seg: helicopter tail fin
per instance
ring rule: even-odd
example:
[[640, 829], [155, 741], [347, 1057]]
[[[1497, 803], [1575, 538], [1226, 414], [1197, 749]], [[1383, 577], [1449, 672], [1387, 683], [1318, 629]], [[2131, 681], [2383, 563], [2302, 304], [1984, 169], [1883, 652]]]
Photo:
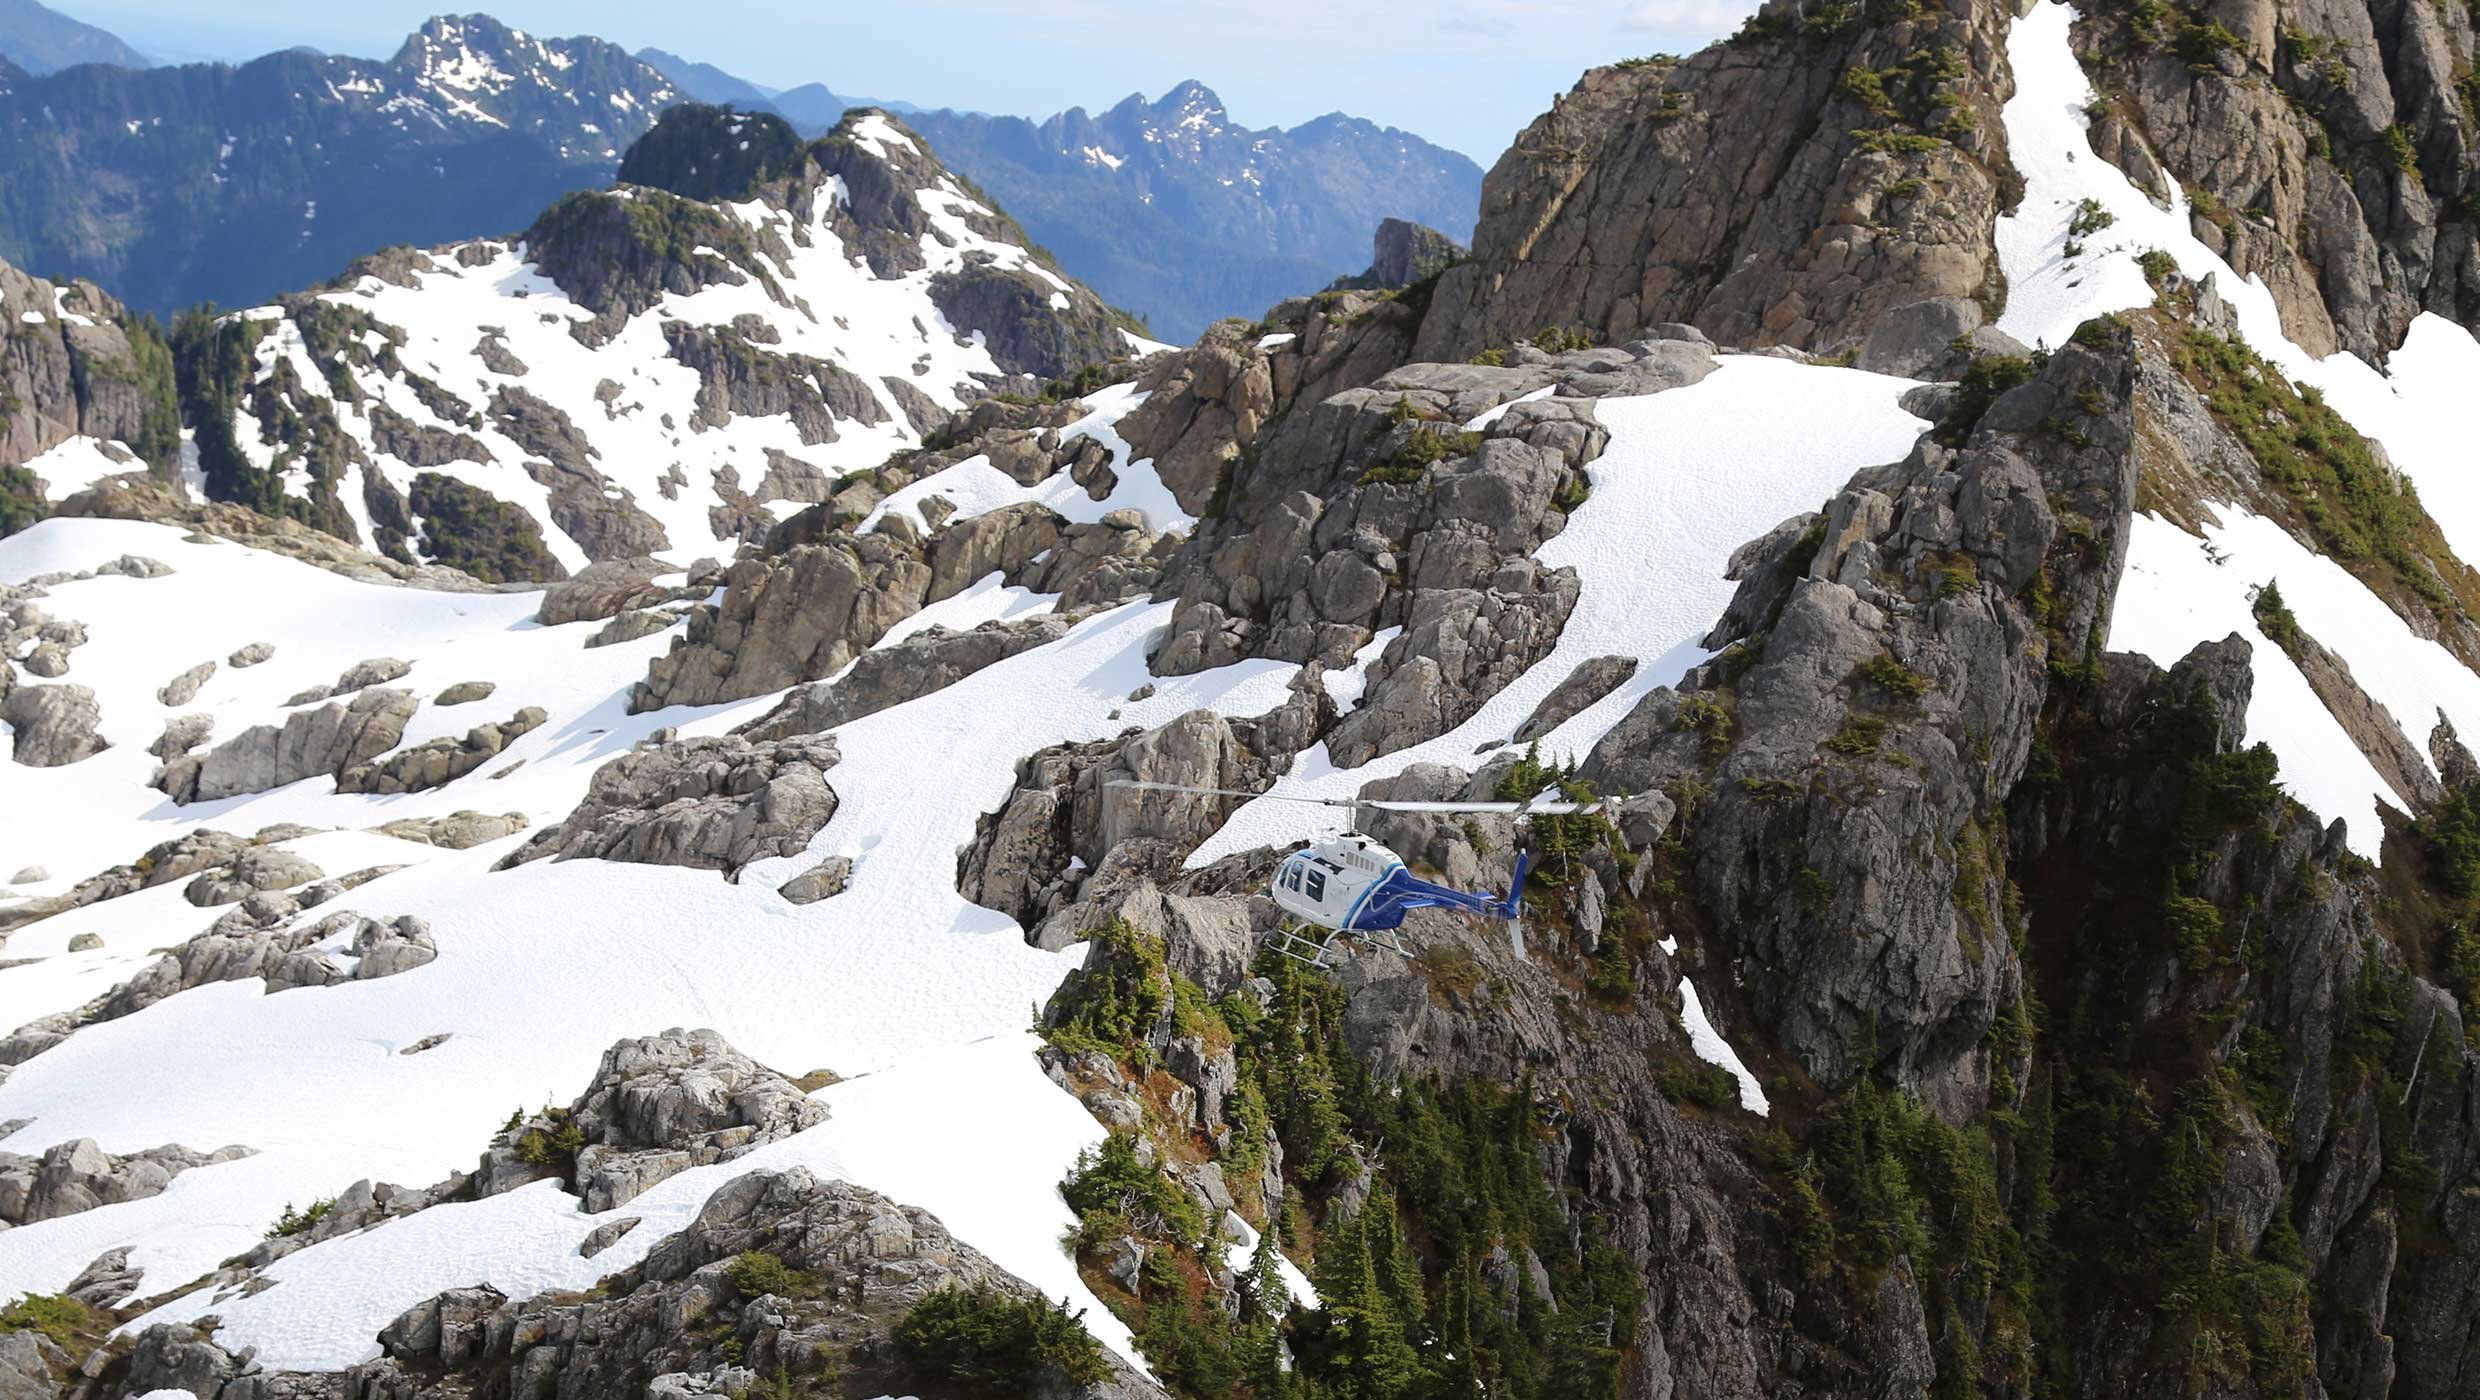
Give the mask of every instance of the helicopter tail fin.
[[1523, 911], [1523, 894], [1525, 882], [1531, 865], [1530, 851], [1519, 851], [1509, 894], [1501, 904], [1502, 916], [1511, 920], [1520, 918]]

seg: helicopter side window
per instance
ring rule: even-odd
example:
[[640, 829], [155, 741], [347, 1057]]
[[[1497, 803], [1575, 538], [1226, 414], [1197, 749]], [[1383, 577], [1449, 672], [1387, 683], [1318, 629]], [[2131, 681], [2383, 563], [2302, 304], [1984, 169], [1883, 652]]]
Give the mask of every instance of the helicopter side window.
[[1306, 892], [1309, 900], [1322, 902], [1324, 898], [1325, 886], [1324, 874], [1312, 868], [1306, 874]]
[[1284, 888], [1297, 892], [1301, 884], [1300, 868], [1296, 863], [1286, 869], [1283, 876]]

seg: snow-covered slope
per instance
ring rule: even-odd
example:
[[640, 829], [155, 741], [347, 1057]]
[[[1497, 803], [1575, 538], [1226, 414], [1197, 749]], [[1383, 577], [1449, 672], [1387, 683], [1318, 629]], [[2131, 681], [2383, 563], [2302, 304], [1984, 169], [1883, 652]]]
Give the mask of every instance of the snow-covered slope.
[[[2188, 279], [2212, 279], [2249, 346], [2383, 447], [2458, 556], [2480, 558], [2480, 491], [2471, 468], [2469, 386], [2480, 381], [2480, 342], [2461, 326], [2433, 314], [2421, 315], [2383, 373], [2347, 351], [2318, 360], [2286, 337], [2273, 297], [2260, 281], [2242, 277], [2194, 236], [2187, 196], [2174, 187], [2162, 209], [2091, 148], [2086, 136], [2093, 90], [2069, 43], [2074, 12], [2057, 0], [2042, 0], [2013, 30], [2009, 47], [2018, 89], [2005, 109], [2012, 157], [2027, 182], [2024, 198], [1996, 231], [2010, 292], [2000, 327], [2030, 345], [2060, 345], [2090, 317], [2150, 305], [2156, 293], [2136, 259], [2150, 250], [2165, 252]], [[2109, 644], [2171, 665], [2196, 645], [2237, 632], [2253, 641], [2258, 688], [2247, 737], [2272, 744], [2292, 792], [2322, 817], [2346, 819], [2353, 848], [2373, 858], [2384, 838], [2378, 804], [2404, 811], [2409, 801], [2382, 777], [2289, 656], [2264, 633], [2251, 608], [2255, 591], [2274, 581], [2309, 635], [2342, 657], [2361, 687], [2391, 714], [2433, 775], [2427, 732], [2442, 716], [2464, 735], [2480, 731], [2480, 678], [2430, 636], [2419, 635], [2359, 579], [2239, 503], [2221, 500], [2200, 537], [2154, 514], [2137, 522]], [[2079, 217], [2098, 232], [2072, 231]]]
[[1029, 375], [1042, 379], [1137, 348], [1094, 296], [1041, 263], [1006, 219], [978, 200], [887, 116], [863, 109], [816, 146], [801, 148], [772, 117], [715, 118], [712, 108], [673, 110], [640, 151], [687, 188], [711, 188], [699, 165], [731, 159], [762, 135], [784, 142], [776, 164], [746, 168], [730, 197], [706, 204], [648, 184], [568, 197], [521, 237], [369, 259], [339, 287], [228, 317], [224, 339], [249, 365], [228, 393], [233, 432], [201, 436], [206, 472], [221, 494], [291, 500], [288, 511], [397, 558], [443, 559], [495, 578], [555, 578], [598, 558], [715, 556], [829, 494], [837, 478], [924, 442], [957, 407]]
[[[24, 1120], [12, 1148], [90, 1136], [112, 1151], [167, 1142], [254, 1147], [256, 1155], [183, 1173], [161, 1194], [0, 1234], [0, 1291], [57, 1289], [107, 1247], [132, 1246], [146, 1295], [172, 1292], [254, 1242], [279, 1213], [367, 1178], [426, 1183], [468, 1163], [512, 1109], [566, 1100], [614, 1038], [682, 1024], [712, 1026], [753, 1057], [788, 1070], [833, 1069], [828, 1122], [747, 1157], [673, 1177], [630, 1205], [650, 1222], [589, 1262], [576, 1245], [600, 1220], [548, 1185], [438, 1208], [282, 1259], [264, 1292], [182, 1292], [143, 1321], [221, 1314], [223, 1346], [255, 1345], [266, 1367], [340, 1367], [374, 1355], [377, 1328], [440, 1288], [485, 1281], [511, 1294], [584, 1285], [640, 1256], [730, 1175], [797, 1162], [935, 1211], [962, 1238], [1051, 1295], [1090, 1300], [1058, 1241], [1069, 1222], [1055, 1185], [1102, 1127], [1035, 1069], [1025, 1021], [1082, 954], [1033, 950], [1013, 921], [958, 897], [955, 853], [1007, 794], [1019, 759], [1046, 746], [1159, 723], [1201, 706], [1244, 717], [1278, 706], [1299, 667], [1253, 660], [1187, 677], [1152, 677], [1146, 658], [1173, 605], [1139, 601], [1087, 616], [1061, 639], [838, 730], [837, 812], [802, 853], [735, 873], [574, 860], [491, 870], [523, 837], [446, 851], [369, 831], [380, 823], [478, 809], [552, 822], [574, 805], [593, 769], [655, 733], [717, 734], [775, 701], [627, 715], [622, 700], [661, 637], [587, 649], [588, 624], [533, 624], [539, 594], [431, 594], [350, 581], [299, 563], [141, 523], [56, 519], [0, 544], [0, 578], [19, 580], [139, 553], [171, 568], [163, 578], [100, 577], [50, 585], [41, 607], [86, 625], [64, 680], [98, 692], [108, 750], [59, 769], [0, 764], [0, 799], [63, 819], [11, 832], [0, 865], [45, 864], [51, 876], [12, 892], [37, 897], [202, 825], [246, 835], [282, 822], [328, 834], [269, 836], [332, 874], [385, 868], [329, 906], [427, 920], [438, 959], [397, 977], [266, 994], [256, 980], [204, 986], [71, 1034], [0, 1083], [0, 1117]], [[1719, 578], [1735, 542], [1864, 466], [1900, 453], [1922, 424], [1895, 405], [1909, 382], [1765, 359], [1728, 358], [1704, 388], [1601, 405], [1614, 439], [1570, 528], [1547, 549], [1586, 581], [1572, 637], [1443, 745], [1468, 755], [1475, 734], [1504, 735], [1585, 651], [1661, 658], [1637, 683], [1559, 730], [1551, 747], [1581, 753], [1655, 680], [1677, 674], [1730, 587]], [[482, 703], [417, 711], [406, 745], [535, 704], [550, 716], [482, 769], [434, 791], [394, 798], [339, 794], [324, 777], [213, 804], [176, 807], [151, 788], [147, 744], [170, 711], [154, 694], [177, 671], [256, 641], [275, 642], [272, 660], [211, 675], [192, 703], [226, 732], [283, 714], [286, 695], [374, 654], [407, 660], [419, 694], [478, 679], [499, 687]], [[118, 983], [219, 914], [188, 905], [176, 883], [35, 921], [12, 934], [0, 1002], [12, 1024], [70, 1008]], [[964, 518], [1006, 503], [978, 459], [930, 478], [892, 509], [942, 495]], [[853, 860], [849, 889], [813, 905], [788, 904], [775, 887], [829, 855]], [[995, 578], [923, 613], [882, 646], [937, 620], [970, 626], [1007, 598]], [[1301, 778], [1347, 790], [1427, 749], [1346, 775], [1304, 758]], [[1721, 431], [1761, 401], [1806, 404], [1756, 435]], [[1251, 809], [1215, 848], [1294, 836]], [[1133, 396], [1114, 389], [1076, 431], [1106, 435]], [[1121, 469], [1117, 490], [1140, 502], [1161, 491], [1141, 461]], [[426, 298], [472, 284], [442, 269], [420, 280]], [[1124, 1350], [1126, 1331], [1097, 1305], [1087, 1323]], [[1606, 548], [1620, 537], [1660, 539], [1653, 549]], [[557, 340], [517, 346], [554, 364]]]

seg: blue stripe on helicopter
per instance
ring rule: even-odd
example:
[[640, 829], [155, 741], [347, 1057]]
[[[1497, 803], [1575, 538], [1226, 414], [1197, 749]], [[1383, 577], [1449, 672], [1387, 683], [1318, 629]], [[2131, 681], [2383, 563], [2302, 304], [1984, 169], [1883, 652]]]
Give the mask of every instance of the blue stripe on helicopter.
[[[1403, 872], [1407, 869], [1401, 861], [1392, 864], [1378, 879], [1365, 887], [1349, 911], [1340, 927], [1346, 932], [1363, 926], [1359, 922], [1362, 911], [1370, 902], [1373, 896], [1398, 872]], [[1401, 924], [1398, 916], [1397, 925]]]

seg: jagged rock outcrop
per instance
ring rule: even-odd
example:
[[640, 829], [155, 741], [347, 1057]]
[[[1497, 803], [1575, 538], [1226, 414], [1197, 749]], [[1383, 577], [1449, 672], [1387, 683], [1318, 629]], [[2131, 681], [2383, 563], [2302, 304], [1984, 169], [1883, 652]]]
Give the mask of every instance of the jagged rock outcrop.
[[1518, 138], [1487, 176], [1470, 260], [1443, 273], [1418, 338], [1417, 359], [1456, 360], [1547, 331], [1580, 331], [1599, 344], [1620, 344], [1663, 322], [1689, 322], [1726, 345], [1831, 350], [1856, 346], [1882, 314], [1932, 297], [1957, 296], [1998, 307], [2005, 293], [1992, 242], [1995, 217], [2017, 198], [1999, 111], [2014, 89], [2003, 42], [2015, 10], [1986, 0], [1945, 0], [1907, 6], [1811, 5], [1772, 0], [1731, 40], [1684, 59], [1661, 58], [1591, 71]]
[[71, 484], [64, 481], [35, 482], [33, 473], [17, 470], [61, 444], [82, 436], [98, 444], [97, 451], [139, 474], [173, 466], [178, 454], [179, 420], [170, 358], [159, 330], [132, 314], [95, 284], [82, 279], [56, 284], [0, 261], [0, 400], [9, 407], [0, 419], [0, 529], [13, 529], [44, 513], [46, 497]]
[[245, 899], [208, 931], [171, 948], [145, 970], [75, 1010], [44, 1016], [0, 1039], [0, 1065], [17, 1065], [51, 1048], [82, 1027], [125, 1017], [190, 988], [221, 982], [263, 979], [268, 993], [397, 975], [425, 965], [437, 957], [436, 945], [425, 921], [407, 914], [385, 923], [344, 910], [288, 928], [281, 926], [298, 911], [341, 893], [341, 887], [313, 887], [303, 898], [267, 893]]
[[1986, 1095], [1989, 1029], [2021, 979], [2001, 919], [2003, 871], [1992, 819], [2028, 763], [2053, 664], [2070, 665], [2104, 634], [2138, 479], [2132, 405], [2136, 368], [2132, 336], [2123, 327], [2096, 347], [2062, 348], [2040, 377], [1997, 400], [1958, 452], [1925, 437], [1905, 463], [1859, 476], [1819, 516], [1788, 524], [1734, 562], [1741, 591], [1706, 645], [1743, 650], [1696, 673], [1681, 691], [1656, 690], [1597, 746], [1584, 772], [1609, 793], [1673, 789], [1685, 777], [1710, 787], [1688, 840], [1694, 879], [1714, 928], [1725, 936], [1765, 1033], [1828, 1086], [1877, 1072], [1958, 1116]]
[[247, 1147], [229, 1146], [207, 1154], [171, 1144], [124, 1155], [105, 1152], [90, 1137], [61, 1142], [34, 1156], [0, 1150], [0, 1220], [9, 1225], [25, 1225], [157, 1195], [181, 1172], [252, 1155]]
[[1463, 246], [1438, 230], [1391, 216], [1380, 222], [1373, 237], [1373, 261], [1364, 273], [1336, 280], [1329, 290], [1396, 291], [1436, 276], [1468, 253]]
[[[867, 507], [842, 495], [786, 521], [771, 534], [765, 553], [742, 558], [724, 573], [721, 600], [690, 609], [686, 632], [630, 692], [633, 711], [744, 698], [830, 675], [864, 653], [889, 629], [929, 604], [952, 597], [995, 571], [1021, 586], [1059, 595], [1061, 608], [1070, 610], [1140, 595], [1152, 587], [1178, 537], [1153, 533], [1135, 511], [1114, 511], [1095, 523], [1071, 523], [1038, 503], [1017, 503], [924, 530], [909, 513], [888, 512], [863, 534], [842, 527], [849, 515]], [[971, 442], [1029, 483], [1070, 471], [1095, 500], [1109, 495], [1107, 453], [1089, 438], [1063, 441], [1048, 427], [1036, 430], [999, 419]]]
[[825, 775], [840, 759], [832, 736], [801, 735], [759, 742], [739, 735], [676, 740], [663, 730], [637, 748], [597, 769], [578, 808], [559, 823], [544, 828], [502, 863], [503, 868], [546, 857], [561, 859], [589, 858], [723, 870], [730, 879], [751, 861], [799, 854], [836, 811], [837, 798]]
[[[795, 1169], [744, 1174], [715, 1192], [688, 1227], [658, 1243], [642, 1262], [612, 1275], [594, 1295], [549, 1294], [517, 1301], [485, 1286], [444, 1292], [409, 1310], [380, 1331], [380, 1358], [339, 1374], [249, 1373], [202, 1329], [169, 1323], [151, 1328], [137, 1340], [115, 1395], [183, 1387], [202, 1400], [345, 1400], [364, 1393], [432, 1400], [468, 1393], [491, 1375], [586, 1396], [640, 1390], [664, 1397], [745, 1392], [767, 1375], [799, 1380], [824, 1374], [873, 1393], [938, 1395], [945, 1380], [920, 1374], [888, 1337], [917, 1303], [941, 1289], [990, 1288], [1009, 1298], [1034, 1298], [1034, 1291], [952, 1237], [934, 1217], [854, 1185]], [[1165, 1393], [1113, 1358], [1106, 1381], [1078, 1387], [1038, 1374], [1014, 1379], [1043, 1400], [1159, 1400]], [[786, 1267], [778, 1291], [754, 1295], [733, 1262], [752, 1253], [770, 1256]]]
[[789, 1080], [740, 1054], [714, 1030], [670, 1030], [658, 1036], [620, 1041], [608, 1049], [583, 1095], [566, 1108], [544, 1110], [500, 1133], [472, 1176], [475, 1194], [486, 1197], [546, 1177], [558, 1177], [590, 1213], [613, 1210], [673, 1174], [735, 1157], [825, 1121], [828, 1111]]
[[2274, 294], [2287, 336], [2320, 358], [2341, 349], [2381, 364], [2422, 310], [2480, 329], [2480, 112], [2474, 112], [2475, 20], [2453, 7], [2278, 6], [2267, 0], [2236, 0], [2196, 14], [2098, 10], [2078, 20], [2078, 45], [2107, 101], [2094, 126], [2094, 148], [2159, 198], [2172, 178], [2193, 196], [2193, 232], [2244, 276], [2261, 277]]
[[[1021, 762], [1009, 801], [979, 823], [975, 840], [959, 857], [958, 890], [972, 901], [1009, 914], [1030, 929], [1075, 902], [1089, 878], [1120, 884], [1132, 870], [1168, 874], [1238, 808], [1239, 798], [1110, 789], [1109, 784], [1123, 779], [1249, 791], [1262, 790], [1333, 721], [1334, 707], [1314, 666], [1297, 679], [1286, 702], [1263, 716], [1235, 721], [1204, 709], [1120, 738], [1048, 748]], [[1077, 940], [1079, 929], [1045, 924], [1032, 938], [1051, 948]]]
[[338, 792], [394, 794], [428, 791], [478, 770], [500, 754], [509, 744], [547, 722], [548, 714], [538, 706], [525, 706], [505, 721], [477, 726], [461, 738], [441, 738], [390, 753], [378, 761], [349, 767], [337, 774]]
[[395, 747], [420, 702], [409, 690], [362, 689], [348, 705], [326, 704], [315, 710], [295, 711], [280, 725], [256, 725], [201, 755], [184, 756], [166, 763], [154, 784], [177, 803], [208, 801], [249, 793], [267, 791], [315, 776], [338, 776]]
[[11, 761], [35, 767], [55, 767], [77, 762], [109, 747], [96, 731], [102, 715], [93, 691], [86, 686], [69, 684], [27, 685], [21, 683], [0, 693], [0, 720], [5, 720], [12, 730]]
[[1160, 674], [1189, 674], [1253, 656], [1345, 666], [1383, 628], [1403, 629], [1373, 664], [1362, 703], [1327, 737], [1331, 754], [1348, 767], [1451, 729], [1551, 648], [1576, 599], [1574, 573], [1543, 569], [1531, 556], [1587, 492], [1584, 468], [1608, 440], [1591, 407], [1598, 394], [1656, 392], [1699, 381], [1714, 365], [1703, 341], [1676, 340], [1554, 357], [1526, 348], [1507, 365], [1412, 365], [1289, 414], [1256, 446], [1254, 466], [1227, 483], [1228, 508], [1205, 521], [1166, 566], [1159, 590], [1178, 590], [1179, 606], [1151, 664]]
[[1074, 624], [1065, 616], [1047, 614], [1015, 621], [985, 623], [964, 633], [933, 626], [905, 637], [902, 642], [865, 651], [837, 680], [798, 687], [773, 710], [735, 731], [760, 741], [828, 731], [849, 722], [937, 691], [1004, 659], [1062, 639]]

